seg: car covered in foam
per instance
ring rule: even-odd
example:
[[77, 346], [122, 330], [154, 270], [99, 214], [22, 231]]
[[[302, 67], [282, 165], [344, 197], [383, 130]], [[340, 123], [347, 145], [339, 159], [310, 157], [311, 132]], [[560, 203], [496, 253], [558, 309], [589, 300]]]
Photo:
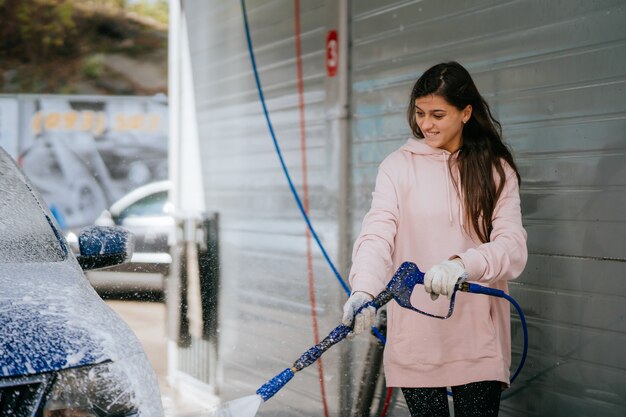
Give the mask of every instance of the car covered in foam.
[[155, 417], [163, 415], [157, 380], [140, 343], [128, 326], [98, 296], [85, 277], [83, 270], [94, 269], [123, 262], [132, 255], [133, 238], [126, 230], [114, 227], [90, 227], [79, 235], [80, 254], [75, 256], [62, 236], [51, 214], [36, 191], [4, 150], [0, 150], [0, 289], [0, 415], [22, 417], [83, 416], [106, 417], [146, 416]]

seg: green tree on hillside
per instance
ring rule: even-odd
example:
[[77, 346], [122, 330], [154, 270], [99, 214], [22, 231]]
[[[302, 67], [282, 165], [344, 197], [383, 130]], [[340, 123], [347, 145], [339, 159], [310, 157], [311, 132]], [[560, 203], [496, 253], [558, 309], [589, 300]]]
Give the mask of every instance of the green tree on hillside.
[[0, 0], [0, 54], [9, 54], [34, 63], [45, 59], [52, 51], [56, 54], [67, 54], [75, 52], [73, 41], [76, 36], [75, 24], [73, 19], [74, 5], [72, 0], [33, 0], [29, 1], [15, 0]]
[[84, 90], [89, 94], [103, 93], [108, 94], [154, 94], [154, 90], [126, 74], [123, 59], [152, 64], [157, 68], [167, 67], [167, 34], [168, 4], [166, 0], [147, 1], [105, 0], [0, 0], [0, 93], [79, 93]]

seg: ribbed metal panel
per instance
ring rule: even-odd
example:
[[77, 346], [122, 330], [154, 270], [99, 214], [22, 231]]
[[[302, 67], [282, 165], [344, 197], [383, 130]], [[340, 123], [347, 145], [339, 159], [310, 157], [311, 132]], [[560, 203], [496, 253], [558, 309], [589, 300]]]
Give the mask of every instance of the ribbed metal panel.
[[[184, 1], [184, 11], [189, 30], [201, 154], [207, 208], [217, 211], [221, 217], [220, 236], [222, 295], [220, 318], [220, 357], [223, 370], [222, 397], [227, 400], [252, 393], [265, 382], [287, 367], [313, 343], [306, 257], [305, 225], [289, 190], [270, 137], [257, 93], [246, 44], [240, 2], [236, 0]], [[293, 2], [286, 0], [246, 2], [260, 76], [276, 133], [293, 180], [302, 196], [302, 183]], [[327, 11], [325, 1], [301, 1], [301, 39], [305, 94], [308, 173], [312, 220], [331, 254], [336, 253], [336, 196], [328, 190], [336, 187], [338, 179], [330, 177], [331, 151], [325, 132], [324, 92], [325, 18]], [[277, 410], [292, 416], [309, 416], [321, 413], [321, 397], [316, 367], [312, 366], [300, 374], [260, 411], [259, 415], [278, 415]], [[339, 314], [332, 306], [340, 287], [313, 246], [317, 301], [320, 333], [327, 332], [336, 324]], [[326, 383], [331, 414], [336, 415], [337, 397], [336, 353], [326, 355]]]
[[[512, 293], [527, 313], [530, 330], [530, 357], [519, 381], [504, 395], [501, 416], [621, 416], [626, 414], [626, 336], [625, 243], [626, 163], [626, 4], [623, 0], [519, 1], [403, 1], [361, 0], [351, 2], [352, 214], [354, 235], [369, 206], [378, 163], [410, 135], [404, 115], [411, 85], [426, 67], [453, 58], [467, 67], [503, 125], [521, 171], [524, 221], [529, 234], [530, 259], [524, 275], [512, 285]], [[224, 400], [248, 394], [292, 362], [312, 341], [306, 272], [304, 225], [287, 187], [263, 118], [246, 48], [239, 1], [184, 1], [190, 41], [207, 207], [221, 213], [222, 288], [220, 346]], [[248, 1], [253, 41], [268, 104], [282, 149], [296, 185], [302, 184], [292, 0]], [[308, 164], [313, 221], [332, 255], [336, 252], [337, 183], [331, 142], [325, 131], [324, 43], [327, 6], [321, 0], [301, 2]], [[268, 415], [319, 415], [321, 410], [318, 378], [313, 367], [297, 377], [260, 411]], [[335, 325], [338, 314], [332, 303], [340, 290], [314, 248], [321, 333]], [[327, 385], [333, 411], [338, 393], [335, 352], [325, 354]], [[521, 348], [519, 321], [513, 316], [514, 364]], [[391, 415], [408, 415], [401, 400]]]
[[[353, 154], [352, 163], [355, 234], [369, 202], [378, 163], [410, 135], [404, 113], [412, 83], [427, 68], [441, 61], [457, 60], [468, 68], [504, 126], [505, 136], [514, 151], [521, 172], [524, 222], [529, 234], [530, 261], [524, 274], [510, 289], [526, 311], [530, 329], [530, 357], [519, 381], [504, 395], [501, 416], [622, 416], [626, 414], [626, 330], [625, 319], [626, 233], [626, 98], [626, 3], [622, 1], [386, 1], [354, 1], [352, 5]], [[519, 323], [513, 315], [514, 362], [518, 359], [521, 343]]]

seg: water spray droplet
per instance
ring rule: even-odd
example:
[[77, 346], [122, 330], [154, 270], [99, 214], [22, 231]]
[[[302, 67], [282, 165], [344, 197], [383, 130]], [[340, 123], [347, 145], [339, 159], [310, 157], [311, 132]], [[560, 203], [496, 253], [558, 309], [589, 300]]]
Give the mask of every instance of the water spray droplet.
[[256, 414], [259, 407], [263, 400], [260, 396], [255, 394], [237, 399], [223, 404], [217, 409], [213, 415], [213, 417], [254, 417]]

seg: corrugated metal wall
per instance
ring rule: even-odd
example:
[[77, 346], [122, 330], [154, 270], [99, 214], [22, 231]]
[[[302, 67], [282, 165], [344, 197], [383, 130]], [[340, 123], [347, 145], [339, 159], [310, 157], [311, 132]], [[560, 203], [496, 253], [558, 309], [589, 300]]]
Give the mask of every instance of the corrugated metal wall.
[[[189, 30], [207, 208], [220, 213], [220, 227], [222, 295], [220, 315], [220, 356], [223, 374], [220, 390], [226, 400], [253, 393], [266, 381], [287, 367], [313, 343], [306, 256], [305, 224], [287, 185], [269, 134], [258, 97], [246, 44], [240, 2], [236, 0], [184, 1], [184, 10]], [[301, 1], [301, 36], [306, 114], [306, 135], [311, 218], [332, 257], [337, 252], [337, 199], [336, 190], [339, 179], [330, 174], [337, 171], [332, 153], [333, 142], [327, 139], [325, 119], [325, 30], [326, 2], [321, 1]], [[276, 133], [293, 180], [302, 196], [301, 158], [294, 32], [294, 6], [291, 0], [247, 1], [252, 38], [265, 95]], [[279, 415], [308, 416], [321, 414], [321, 397], [316, 365], [300, 373], [274, 398], [262, 407], [259, 415]], [[335, 326], [340, 315], [339, 300], [344, 294], [313, 242], [317, 308], [320, 332], [327, 332]], [[336, 350], [324, 356], [326, 383], [331, 414], [337, 416], [338, 393], [337, 354]]]
[[[501, 416], [626, 416], [626, 284], [626, 90], [626, 3], [622, 1], [386, 1], [369, 0], [352, 2], [353, 153], [352, 158], [354, 218], [359, 220], [368, 208], [378, 163], [410, 135], [404, 115], [412, 82], [430, 65], [453, 59], [466, 65], [503, 124], [506, 139], [513, 149], [521, 172], [524, 221], [529, 234], [530, 259], [525, 273], [510, 289], [527, 313], [530, 330], [530, 355], [519, 381], [504, 395]], [[521, 344], [519, 321], [513, 318], [514, 362], [519, 359]], [[354, 221], [355, 234], [360, 225]]]
[[[409, 136], [405, 113], [410, 86], [428, 66], [453, 58], [467, 67], [503, 125], [521, 171], [524, 221], [529, 234], [530, 259], [524, 275], [512, 285], [512, 293], [526, 311], [530, 328], [530, 355], [519, 381], [504, 395], [501, 416], [622, 416], [626, 414], [626, 285], [625, 226], [626, 180], [626, 1], [564, 1], [409, 1], [353, 0], [351, 4], [351, 197], [352, 238], [337, 242], [338, 195], [338, 158], [333, 154], [338, 138], [328, 135], [328, 86], [324, 71], [324, 46], [329, 4], [320, 1], [301, 1], [309, 176], [313, 222], [332, 256], [350, 246], [369, 205], [378, 163]], [[183, 1], [189, 31], [207, 208], [221, 213], [222, 288], [220, 342], [223, 399], [251, 394], [262, 383], [290, 364], [312, 341], [303, 222], [286, 185], [261, 112], [248, 57], [239, 1]], [[252, 37], [268, 104], [286, 160], [296, 184], [301, 184], [293, 10], [291, 0], [248, 1]], [[317, 374], [312, 366], [263, 407], [260, 415], [322, 415]], [[322, 334], [336, 324], [343, 294], [314, 247], [318, 309]], [[324, 355], [332, 415], [337, 415], [339, 349]], [[513, 316], [514, 362], [518, 360], [522, 342], [519, 321]], [[406, 416], [408, 412], [400, 400], [391, 415]]]

